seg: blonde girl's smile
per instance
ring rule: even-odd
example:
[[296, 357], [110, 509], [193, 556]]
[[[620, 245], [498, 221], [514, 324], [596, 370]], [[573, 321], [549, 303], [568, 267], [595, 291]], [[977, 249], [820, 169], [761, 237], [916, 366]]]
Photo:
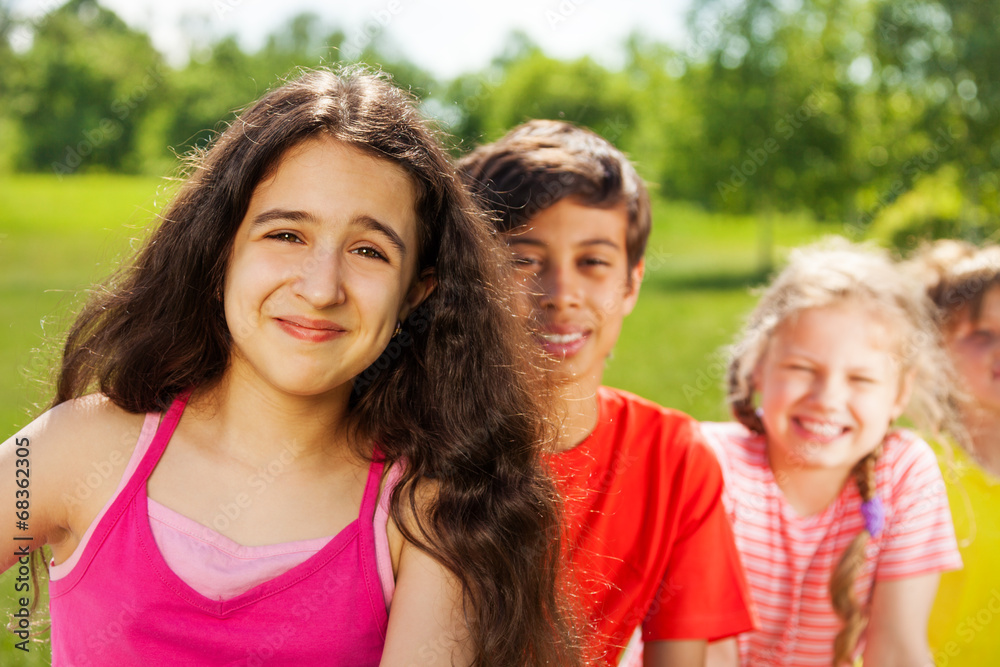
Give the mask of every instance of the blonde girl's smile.
[[825, 307], [806, 309], [778, 325], [755, 374], [771, 459], [776, 468], [802, 467], [835, 469], [845, 473], [882, 441], [891, 422], [900, 415], [906, 404], [909, 391], [901, 380], [894, 354], [894, 341], [870, 306], [854, 299]]

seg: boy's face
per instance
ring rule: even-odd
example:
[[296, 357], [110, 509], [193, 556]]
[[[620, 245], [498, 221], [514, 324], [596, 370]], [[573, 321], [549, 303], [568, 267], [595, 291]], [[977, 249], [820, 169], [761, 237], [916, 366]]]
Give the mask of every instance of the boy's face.
[[632, 311], [636, 302], [643, 273], [643, 262], [629, 272], [626, 249], [627, 213], [624, 205], [612, 208], [597, 208], [585, 206], [568, 197], [541, 211], [528, 224], [509, 233], [507, 239], [523, 278], [525, 308], [529, 311], [536, 340], [555, 361], [554, 372], [559, 383], [572, 382], [599, 385], [607, 358], [619, 336], [624, 317]]

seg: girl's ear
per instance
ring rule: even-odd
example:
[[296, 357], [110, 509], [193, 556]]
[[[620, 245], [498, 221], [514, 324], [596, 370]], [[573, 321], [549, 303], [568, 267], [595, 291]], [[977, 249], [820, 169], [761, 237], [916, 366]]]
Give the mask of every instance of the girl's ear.
[[897, 398], [892, 407], [890, 423], [894, 422], [897, 419], [904, 413], [910, 401], [915, 383], [916, 369], [911, 369], [904, 374], [900, 379], [899, 392]]
[[398, 319], [403, 322], [433, 291], [437, 284], [436, 275], [433, 267], [429, 267], [423, 270], [408, 292], [401, 306]]

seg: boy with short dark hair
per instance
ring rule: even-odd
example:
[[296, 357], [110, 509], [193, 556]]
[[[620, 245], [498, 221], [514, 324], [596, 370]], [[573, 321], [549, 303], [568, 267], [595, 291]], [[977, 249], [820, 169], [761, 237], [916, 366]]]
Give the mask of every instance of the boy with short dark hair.
[[730, 527], [721, 502], [722, 478], [717, 461], [703, 443], [694, 419], [622, 391], [601, 386], [605, 360], [618, 338], [624, 317], [635, 307], [644, 270], [643, 256], [651, 225], [649, 200], [645, 185], [625, 156], [605, 139], [566, 122], [534, 120], [517, 127], [495, 143], [479, 147], [459, 162], [468, 185], [495, 217], [496, 228], [506, 237], [522, 276], [534, 335], [551, 359], [561, 426], [556, 451], [548, 460], [565, 498], [566, 557], [576, 601], [587, 622], [585, 645], [606, 665], [704, 665], [706, 642], [753, 629], [749, 596]]

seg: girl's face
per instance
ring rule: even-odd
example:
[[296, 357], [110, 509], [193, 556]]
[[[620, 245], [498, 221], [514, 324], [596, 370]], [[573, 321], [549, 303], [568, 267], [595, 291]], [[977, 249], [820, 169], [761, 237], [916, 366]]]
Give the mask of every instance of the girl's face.
[[1000, 412], [1000, 286], [994, 286], [984, 296], [978, 321], [972, 322], [967, 311], [949, 333], [946, 342], [948, 352], [961, 378], [963, 389], [970, 393], [978, 405], [993, 412]]
[[902, 382], [895, 357], [897, 341], [872, 308], [854, 301], [845, 301], [831, 306], [804, 310], [782, 322], [776, 329], [754, 374], [754, 381], [758, 390], [772, 467], [789, 473], [797, 469], [830, 469], [845, 474], [882, 441], [891, 422], [901, 414], [909, 397], [909, 381]]
[[294, 147], [283, 156], [273, 174], [257, 185], [244, 218], [236, 233], [225, 282], [224, 306], [227, 323], [234, 341], [228, 372], [231, 378], [267, 385], [287, 394], [315, 396], [339, 391], [345, 400], [350, 390], [350, 380], [372, 363], [388, 344], [398, 320], [404, 319], [433, 288], [432, 278], [416, 280], [418, 224], [414, 208], [415, 188], [406, 172], [395, 164], [375, 158], [329, 137], [314, 137]]

